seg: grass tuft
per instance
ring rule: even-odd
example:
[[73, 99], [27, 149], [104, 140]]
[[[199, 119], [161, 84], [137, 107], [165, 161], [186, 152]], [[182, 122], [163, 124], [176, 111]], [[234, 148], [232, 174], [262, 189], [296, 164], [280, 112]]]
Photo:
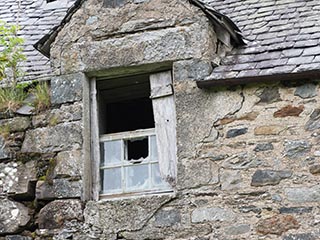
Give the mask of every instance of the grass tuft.
[[3, 112], [14, 112], [20, 108], [23, 104], [24, 99], [27, 97], [27, 93], [25, 93], [23, 89], [15, 88], [0, 88], [0, 111]]
[[50, 90], [47, 82], [41, 82], [33, 89], [32, 90], [33, 95], [34, 93], [35, 99], [33, 104], [36, 109], [36, 113], [37, 111], [38, 113], [47, 109], [51, 106], [50, 95]]

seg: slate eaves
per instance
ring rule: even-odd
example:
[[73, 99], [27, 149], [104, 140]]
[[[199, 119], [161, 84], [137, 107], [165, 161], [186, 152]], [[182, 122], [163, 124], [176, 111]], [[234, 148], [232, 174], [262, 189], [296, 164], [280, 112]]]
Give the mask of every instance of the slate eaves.
[[242, 33], [249, 41], [245, 47], [233, 49], [222, 61], [220, 66], [215, 68], [210, 76], [204, 80], [198, 81], [198, 85], [202, 87], [227, 84], [229, 85], [243, 83], [258, 80], [279, 80], [290, 77], [301, 78], [308, 76], [307, 78], [320, 77], [320, 6], [318, 0], [244, 0], [240, 1], [236, 0], [216, 0], [206, 2], [217, 10], [228, 16], [235, 22], [242, 32]]

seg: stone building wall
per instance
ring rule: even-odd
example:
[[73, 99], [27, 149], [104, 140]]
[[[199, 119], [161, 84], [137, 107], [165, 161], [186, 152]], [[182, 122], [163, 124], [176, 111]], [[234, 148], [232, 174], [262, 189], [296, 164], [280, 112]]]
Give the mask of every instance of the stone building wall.
[[[209, 75], [212, 69], [211, 61], [217, 64], [227, 50], [218, 41], [208, 20], [200, 11], [184, 2], [156, 0], [140, 4], [129, 4], [120, 9], [103, 9], [98, 1], [92, 0], [86, 2], [59, 34], [50, 51], [56, 76], [51, 79], [52, 109], [32, 116], [2, 115], [0, 122], [0, 230], [0, 240], [61, 239], [167, 239], [211, 240], [222, 239], [277, 239], [282, 240], [305, 239], [319, 239], [320, 212], [318, 207], [320, 199], [318, 179], [320, 171], [320, 150], [318, 146], [320, 89], [317, 81], [308, 83], [278, 83], [275, 76], [275, 83], [266, 85], [260, 84], [218, 89], [199, 89], [194, 81]], [[88, 83], [93, 76], [115, 76], [157, 71], [172, 68], [177, 117], [177, 185], [174, 193], [119, 199], [94, 201], [87, 199], [88, 181], [92, 174], [88, 166], [91, 160], [88, 151], [90, 131], [88, 127], [89, 94]]]

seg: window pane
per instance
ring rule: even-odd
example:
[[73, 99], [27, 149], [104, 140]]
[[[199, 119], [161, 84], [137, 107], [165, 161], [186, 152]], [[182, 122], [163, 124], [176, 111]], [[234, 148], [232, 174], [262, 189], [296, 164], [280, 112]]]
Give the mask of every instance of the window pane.
[[109, 141], [101, 143], [100, 142], [101, 160], [101, 165], [104, 166], [113, 165], [121, 163], [121, 146], [122, 142], [121, 140], [118, 140], [114, 141]]
[[169, 188], [169, 184], [165, 182], [162, 178], [160, 174], [159, 164], [157, 163], [153, 164], [152, 164], [151, 170], [152, 180], [152, 187], [165, 188]]
[[126, 176], [126, 190], [129, 191], [136, 190], [140, 190], [149, 189], [149, 182], [148, 165], [135, 165], [128, 167], [125, 168]]
[[121, 168], [114, 168], [110, 169], [107, 169], [101, 170], [100, 175], [101, 173], [101, 179], [102, 187], [101, 185], [102, 191], [100, 192], [105, 193], [109, 193], [120, 192], [122, 191], [121, 182], [122, 182], [121, 177]]
[[158, 161], [158, 156], [157, 147], [156, 140], [156, 136], [152, 135], [154, 136], [150, 136], [150, 155], [151, 161]]
[[127, 157], [128, 160], [139, 160], [135, 162], [143, 161], [142, 160], [147, 158], [148, 156], [148, 137], [144, 137], [146, 138], [139, 139], [135, 139], [127, 140], [126, 143], [128, 156]]

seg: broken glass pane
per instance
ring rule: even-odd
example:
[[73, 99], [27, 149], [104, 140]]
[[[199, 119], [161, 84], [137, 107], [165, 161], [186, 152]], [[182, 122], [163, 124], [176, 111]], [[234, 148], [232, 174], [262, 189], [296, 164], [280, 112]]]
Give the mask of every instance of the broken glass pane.
[[127, 159], [131, 162], [135, 164], [139, 163], [146, 159], [148, 156], [148, 139], [146, 136], [145, 138], [135, 139], [131, 139], [126, 141], [127, 153]]
[[104, 193], [108, 193], [121, 192], [122, 190], [121, 181], [122, 183], [121, 176], [121, 168], [114, 168], [110, 169], [107, 169], [101, 170], [100, 175], [101, 175], [101, 179], [102, 187], [101, 185], [102, 191], [100, 192]]
[[132, 165], [134, 166], [127, 167], [125, 168], [126, 176], [126, 190], [140, 190], [149, 189], [149, 182], [148, 165]]
[[159, 164], [157, 163], [153, 164], [152, 164], [151, 170], [152, 180], [152, 187], [165, 188], [169, 187], [169, 186], [162, 178], [160, 173]]
[[109, 141], [100, 143], [101, 165], [103, 166], [107, 166], [111, 165], [120, 164], [121, 162], [121, 148], [122, 140], [117, 140], [115, 141]]

